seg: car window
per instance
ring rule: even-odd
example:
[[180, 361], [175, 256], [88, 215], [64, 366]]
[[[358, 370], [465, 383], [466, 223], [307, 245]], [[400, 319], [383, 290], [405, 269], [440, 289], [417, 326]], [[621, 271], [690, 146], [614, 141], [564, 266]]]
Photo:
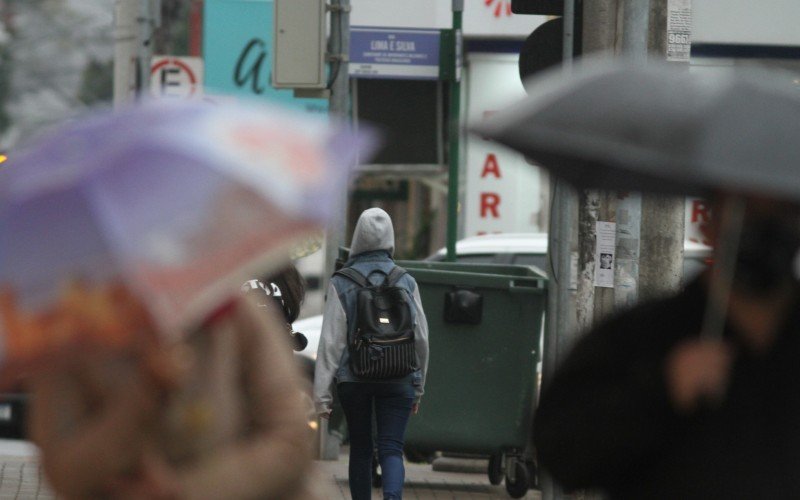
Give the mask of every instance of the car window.
[[512, 264], [523, 265], [532, 265], [539, 268], [543, 270], [547, 268], [547, 258], [546, 254], [515, 254], [512, 260]]

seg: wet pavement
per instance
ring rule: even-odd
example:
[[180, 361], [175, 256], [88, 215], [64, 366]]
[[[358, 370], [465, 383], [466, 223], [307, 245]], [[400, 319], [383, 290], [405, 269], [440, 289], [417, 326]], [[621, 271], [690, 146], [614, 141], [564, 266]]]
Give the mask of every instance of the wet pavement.
[[[450, 499], [456, 500], [467, 499], [510, 499], [502, 485], [494, 486], [489, 483], [485, 470], [485, 461], [475, 460], [462, 460], [449, 463], [447, 469], [456, 471], [450, 472], [435, 469], [429, 464], [407, 463], [404, 498], [409, 500]], [[38, 460], [35, 447], [23, 441], [0, 440], [0, 500], [51, 500], [55, 498], [46, 485]], [[347, 476], [347, 449], [343, 447], [343, 452], [338, 461], [315, 461], [312, 479], [313, 488], [323, 500], [350, 500]], [[540, 492], [531, 489], [524, 498], [528, 500], [541, 500]], [[379, 489], [373, 489], [373, 499], [382, 499]]]

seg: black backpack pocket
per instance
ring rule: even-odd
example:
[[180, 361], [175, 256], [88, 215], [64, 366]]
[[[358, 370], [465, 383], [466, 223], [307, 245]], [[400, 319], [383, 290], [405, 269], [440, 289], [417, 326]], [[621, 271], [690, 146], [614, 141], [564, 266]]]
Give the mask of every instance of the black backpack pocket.
[[373, 380], [389, 379], [403, 377], [413, 372], [416, 364], [416, 356], [413, 331], [405, 335], [392, 339], [386, 339], [374, 337], [359, 336], [351, 353], [351, 369], [356, 377]]

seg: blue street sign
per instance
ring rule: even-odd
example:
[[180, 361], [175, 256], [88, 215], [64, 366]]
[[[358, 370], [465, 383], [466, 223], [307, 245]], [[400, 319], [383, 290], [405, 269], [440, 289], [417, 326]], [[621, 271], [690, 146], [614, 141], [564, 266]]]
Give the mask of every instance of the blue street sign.
[[359, 78], [414, 79], [439, 79], [440, 31], [428, 29], [402, 29], [353, 26], [351, 30], [351, 38], [349, 72], [351, 76]]

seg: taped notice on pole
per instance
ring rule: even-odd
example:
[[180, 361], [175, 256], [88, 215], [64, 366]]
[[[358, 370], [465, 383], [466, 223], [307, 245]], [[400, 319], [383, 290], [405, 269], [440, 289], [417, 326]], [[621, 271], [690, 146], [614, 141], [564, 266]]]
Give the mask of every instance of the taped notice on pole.
[[667, 27], [667, 61], [689, 62], [691, 43], [691, 21], [692, 17], [691, 6], [691, 0], [668, 0]]
[[595, 286], [601, 287], [614, 288], [614, 283], [615, 253], [616, 247], [616, 223], [598, 221], [596, 224], [596, 240], [595, 263]]

